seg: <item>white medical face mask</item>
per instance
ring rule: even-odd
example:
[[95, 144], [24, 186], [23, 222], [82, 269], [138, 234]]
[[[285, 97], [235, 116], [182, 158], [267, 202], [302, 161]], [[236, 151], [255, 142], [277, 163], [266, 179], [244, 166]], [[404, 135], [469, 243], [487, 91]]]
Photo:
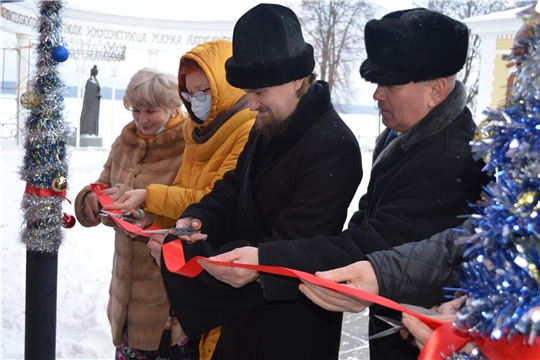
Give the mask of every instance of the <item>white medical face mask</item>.
[[211, 95], [206, 95], [206, 99], [202, 101], [197, 100], [196, 98], [192, 98], [191, 101], [191, 108], [194, 114], [202, 121], [206, 121], [208, 117], [210, 110], [211, 103], [212, 97]]
[[[154, 136], [160, 133], [165, 129], [166, 125], [165, 123], [164, 125], [159, 128], [154, 135]], [[135, 120], [133, 120], [137, 128], [142, 131], [141, 128], [141, 127], [138, 121], [134, 119]]]

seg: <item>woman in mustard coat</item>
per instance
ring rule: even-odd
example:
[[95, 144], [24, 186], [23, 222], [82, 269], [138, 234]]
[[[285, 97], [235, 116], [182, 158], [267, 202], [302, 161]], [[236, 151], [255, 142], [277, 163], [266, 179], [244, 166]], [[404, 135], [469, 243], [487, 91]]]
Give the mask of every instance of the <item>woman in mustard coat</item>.
[[[118, 209], [127, 212], [139, 207], [145, 210], [140, 226], [147, 226], [153, 223], [154, 215], [161, 215], [171, 219], [167, 227], [172, 227], [187, 206], [198, 201], [213, 188], [215, 182], [221, 179], [226, 172], [235, 168], [238, 157], [243, 149], [255, 120], [256, 112], [248, 110], [248, 100], [245, 92], [230, 85], [225, 78], [225, 61], [232, 56], [232, 42], [224, 40], [217, 40], [198, 45], [181, 57], [178, 78], [181, 98], [190, 116], [190, 121], [186, 121], [183, 131], [186, 144], [183, 162], [172, 185], [151, 184], [145, 189], [129, 191], [119, 198], [116, 204], [105, 209]], [[200, 359], [210, 359], [219, 335], [219, 328], [202, 336]]]

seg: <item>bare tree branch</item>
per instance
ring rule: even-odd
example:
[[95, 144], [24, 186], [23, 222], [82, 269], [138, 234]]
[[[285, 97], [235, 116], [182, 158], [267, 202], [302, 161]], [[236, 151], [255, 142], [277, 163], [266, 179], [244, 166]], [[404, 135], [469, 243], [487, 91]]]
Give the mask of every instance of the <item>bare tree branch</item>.
[[351, 76], [359, 76], [358, 71], [361, 61], [365, 58], [363, 34], [365, 23], [374, 17], [378, 7], [373, 2], [367, 1], [339, 0], [303, 0], [295, 10], [301, 23], [306, 41], [313, 46], [316, 63], [316, 70], [319, 78], [328, 82], [332, 96], [334, 100], [348, 101], [354, 98], [355, 94], [350, 82]]

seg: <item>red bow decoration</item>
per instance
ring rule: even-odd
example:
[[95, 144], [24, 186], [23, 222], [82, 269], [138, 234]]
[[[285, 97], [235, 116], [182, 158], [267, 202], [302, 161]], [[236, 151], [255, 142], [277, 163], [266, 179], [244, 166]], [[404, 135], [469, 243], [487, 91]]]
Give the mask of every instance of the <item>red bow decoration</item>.
[[42, 197], [57, 196], [61, 196], [71, 204], [71, 201], [66, 197], [67, 193], [66, 190], [59, 192], [43, 188], [38, 188], [26, 183], [25, 192], [25, 193]]

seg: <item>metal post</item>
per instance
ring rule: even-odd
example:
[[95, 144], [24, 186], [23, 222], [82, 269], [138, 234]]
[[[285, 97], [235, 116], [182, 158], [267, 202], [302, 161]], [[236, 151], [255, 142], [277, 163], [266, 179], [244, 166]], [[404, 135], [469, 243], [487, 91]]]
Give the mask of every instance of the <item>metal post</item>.
[[51, 254], [27, 250], [26, 265], [26, 295], [25, 318], [25, 359], [42, 359], [47, 360], [56, 358], [56, 325], [57, 291], [58, 253]]

